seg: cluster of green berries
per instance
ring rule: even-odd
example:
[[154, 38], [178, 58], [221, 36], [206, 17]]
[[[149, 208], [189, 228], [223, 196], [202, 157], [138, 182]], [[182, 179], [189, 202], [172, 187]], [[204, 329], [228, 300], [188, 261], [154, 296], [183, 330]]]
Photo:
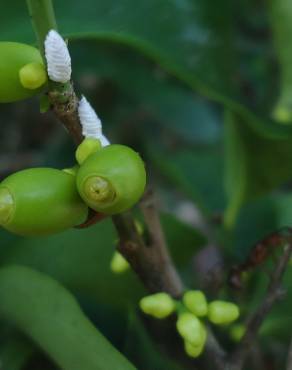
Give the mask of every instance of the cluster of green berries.
[[[61, 170], [50, 168], [36, 168], [26, 169], [13, 174], [3, 180], [0, 186], [0, 225], [11, 232], [28, 236], [53, 234], [75, 226], [86, 221], [89, 208], [101, 214], [112, 215], [125, 211], [134, 205], [139, 199], [143, 193], [146, 181], [144, 164], [140, 156], [129, 147], [121, 145], [110, 145], [102, 147], [99, 139], [91, 138], [86, 138], [77, 148], [76, 155], [77, 165], [71, 169]], [[11, 42], [0, 42], [0, 85], [0, 103], [15, 102], [39, 94], [46, 89], [48, 79], [46, 70], [38, 50], [28, 45]]]
[[159, 293], [144, 297], [140, 302], [140, 307], [143, 312], [158, 319], [163, 319], [174, 313], [177, 314], [176, 328], [184, 343], [185, 352], [191, 357], [196, 358], [203, 352], [207, 338], [207, 331], [205, 323], [203, 321], [206, 317], [212, 324], [219, 325], [227, 325], [238, 319], [239, 315], [239, 309], [236, 304], [229, 302], [217, 300], [208, 303], [206, 298], [203, 292], [198, 290], [192, 290], [185, 292], [181, 301], [174, 300], [171, 296], [166, 293]]

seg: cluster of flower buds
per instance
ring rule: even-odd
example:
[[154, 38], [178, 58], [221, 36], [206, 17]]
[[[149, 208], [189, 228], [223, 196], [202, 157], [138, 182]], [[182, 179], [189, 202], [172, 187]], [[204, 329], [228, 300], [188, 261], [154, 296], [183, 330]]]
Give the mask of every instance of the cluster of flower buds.
[[163, 292], [147, 296], [141, 299], [140, 304], [140, 309], [146, 314], [154, 317], [158, 319], [163, 319], [174, 313], [177, 314], [176, 328], [179, 334], [183, 338], [185, 351], [188, 356], [195, 358], [201, 355], [204, 349], [208, 335], [206, 325], [203, 320], [206, 319], [213, 324], [218, 325], [227, 325], [235, 321], [239, 316], [239, 309], [236, 304], [229, 302], [217, 300], [208, 303], [206, 298], [203, 292], [198, 290], [189, 290], [184, 293], [181, 301], [174, 300], [169, 294]]

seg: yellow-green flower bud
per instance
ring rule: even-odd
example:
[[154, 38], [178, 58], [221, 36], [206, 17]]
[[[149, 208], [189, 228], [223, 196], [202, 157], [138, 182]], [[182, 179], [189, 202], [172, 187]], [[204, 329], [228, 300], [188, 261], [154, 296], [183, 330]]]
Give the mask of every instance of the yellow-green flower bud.
[[116, 274], [120, 274], [126, 272], [128, 269], [129, 271], [130, 266], [127, 260], [118, 252], [114, 252], [110, 265], [110, 268], [112, 272]]
[[100, 150], [101, 148], [101, 143], [99, 139], [88, 137], [90, 138], [85, 138], [82, 142], [78, 147], [75, 154], [77, 162], [81, 165], [90, 155]]
[[161, 292], [163, 293], [158, 293], [142, 298], [140, 302], [140, 309], [145, 313], [154, 317], [158, 319], [162, 319], [165, 318], [175, 311], [175, 303], [171, 296], [166, 293]]
[[32, 63], [27, 64], [20, 69], [19, 72], [19, 77], [21, 85], [25, 88], [30, 90], [34, 90], [37, 89], [43, 85], [47, 82], [47, 74], [44, 65], [41, 63], [36, 62], [32, 62]]
[[136, 229], [139, 235], [143, 235], [144, 229], [142, 223], [136, 219], [135, 218], [134, 222]]
[[[0, 42], [0, 103], [8, 103], [17, 101], [31, 97], [39, 93], [39, 88], [42, 82], [44, 84], [46, 80], [46, 74], [44, 70], [44, 65], [41, 69], [42, 62], [42, 58], [39, 50], [29, 45], [13, 42]], [[37, 88], [32, 87], [37, 85]]]
[[208, 311], [208, 306], [206, 298], [203, 292], [198, 290], [192, 290], [186, 292], [183, 297], [183, 302], [186, 307], [194, 314], [199, 317], [202, 317], [207, 315]]
[[235, 342], [239, 342], [242, 338], [244, 335], [246, 330], [245, 325], [241, 324], [236, 324], [231, 327], [229, 332], [231, 339]]
[[202, 353], [205, 347], [207, 336], [207, 331], [204, 325], [202, 323], [202, 340], [200, 345], [196, 346], [195, 346], [190, 342], [186, 340], [185, 339], [184, 344], [185, 352], [186, 352], [188, 356], [195, 358], [199, 357]]
[[228, 324], [236, 320], [239, 316], [239, 308], [236, 304], [228, 302], [217, 300], [219, 301], [214, 301], [209, 304], [208, 309], [208, 317], [211, 322], [215, 324], [221, 325], [222, 324]]
[[183, 338], [185, 340], [189, 342], [194, 346], [200, 346], [204, 338], [204, 330], [203, 326], [201, 322], [196, 316], [191, 313], [187, 312], [184, 312], [179, 315], [176, 325], [177, 329], [179, 333]]

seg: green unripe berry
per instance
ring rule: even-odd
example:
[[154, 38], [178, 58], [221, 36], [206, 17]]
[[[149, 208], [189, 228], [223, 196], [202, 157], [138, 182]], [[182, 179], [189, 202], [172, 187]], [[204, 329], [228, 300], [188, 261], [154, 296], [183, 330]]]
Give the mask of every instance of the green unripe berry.
[[228, 324], [236, 320], [239, 316], [239, 309], [237, 305], [233, 303], [217, 300], [219, 301], [214, 301], [209, 304], [208, 309], [208, 317], [211, 322], [215, 324], [220, 325]]
[[100, 140], [93, 138], [85, 138], [82, 142], [78, 147], [75, 154], [77, 162], [81, 165], [88, 157], [90, 155], [100, 150], [102, 146], [101, 145]]
[[195, 347], [200, 346], [204, 338], [204, 328], [201, 322], [196, 316], [191, 313], [187, 312], [184, 312], [179, 315], [176, 325], [176, 327], [179, 333], [182, 337], [182, 338], [190, 343]]
[[183, 302], [186, 307], [187, 308], [194, 314], [198, 317], [202, 317], [207, 315], [208, 310], [208, 306], [206, 298], [203, 292], [198, 290], [192, 290], [186, 292], [183, 297]]
[[42, 63], [34, 62], [26, 65], [20, 69], [19, 74], [20, 81], [23, 87], [27, 89], [33, 90], [37, 89], [43, 85], [47, 82], [47, 74], [44, 66]]
[[207, 331], [204, 325], [202, 323], [202, 339], [200, 344], [196, 346], [195, 346], [190, 342], [186, 340], [184, 341], [184, 345], [185, 351], [189, 357], [195, 358], [199, 357], [202, 353], [205, 347], [207, 336]]
[[[24, 44], [12, 42], [0, 42], [0, 103], [14, 102], [20, 100], [28, 98], [35, 95], [40, 91], [38, 89], [46, 80], [43, 68], [41, 73], [41, 67], [43, 64], [39, 50], [31, 46]], [[38, 87], [33, 89], [33, 85]], [[35, 75], [33, 74], [33, 70], [35, 70]], [[37, 64], [40, 67], [36, 67]]]
[[120, 274], [126, 272], [128, 269], [129, 271], [130, 266], [127, 260], [118, 252], [114, 252], [110, 265], [111, 271], [116, 274]]
[[146, 181], [146, 175], [143, 161], [139, 155], [129, 147], [121, 145], [109, 145], [90, 155], [81, 165], [76, 178], [77, 184], [77, 188], [82, 198], [87, 205], [94, 210], [101, 213], [110, 215], [122, 212], [133, 206], [143, 194]]
[[167, 317], [174, 312], [175, 308], [175, 303], [173, 299], [166, 293], [161, 292], [163, 293], [158, 293], [142, 298], [140, 302], [140, 309], [145, 313], [154, 317], [158, 319], [163, 319]]
[[84, 222], [87, 218], [88, 208], [82, 201], [77, 191], [75, 183], [75, 177], [60, 170], [48, 168], [31, 168], [15, 173], [6, 178], [0, 185], [0, 224], [6, 229], [16, 234], [29, 236], [40, 235], [47, 235], [59, 232]]

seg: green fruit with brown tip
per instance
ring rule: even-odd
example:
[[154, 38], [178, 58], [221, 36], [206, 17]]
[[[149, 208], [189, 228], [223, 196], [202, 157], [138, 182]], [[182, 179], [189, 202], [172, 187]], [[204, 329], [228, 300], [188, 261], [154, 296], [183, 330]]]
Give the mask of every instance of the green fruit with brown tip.
[[88, 209], [80, 197], [76, 188], [75, 177], [60, 170], [49, 168], [33, 168], [20, 171], [9, 176], [0, 185], [0, 225], [6, 229], [14, 233], [25, 236], [46, 235], [52, 234], [66, 230], [85, 221], [87, 217]]
[[89, 207], [98, 212], [110, 215], [122, 212], [133, 206], [140, 198], [143, 194], [146, 182], [146, 176], [144, 164], [140, 156], [133, 150], [127, 146], [119, 145], [109, 145], [92, 154], [81, 164], [76, 177], [78, 191], [84, 201]]
[[[13, 102], [31, 97], [39, 93], [39, 87], [46, 82], [46, 74], [41, 56], [39, 50], [29, 45], [15, 42], [0, 42], [0, 103], [4, 103]], [[27, 72], [28, 68], [22, 69], [29, 64], [29, 71]], [[29, 88], [23, 86], [23, 81], [25, 81], [25, 86], [29, 86]], [[44, 69], [42, 74], [41, 68]]]

